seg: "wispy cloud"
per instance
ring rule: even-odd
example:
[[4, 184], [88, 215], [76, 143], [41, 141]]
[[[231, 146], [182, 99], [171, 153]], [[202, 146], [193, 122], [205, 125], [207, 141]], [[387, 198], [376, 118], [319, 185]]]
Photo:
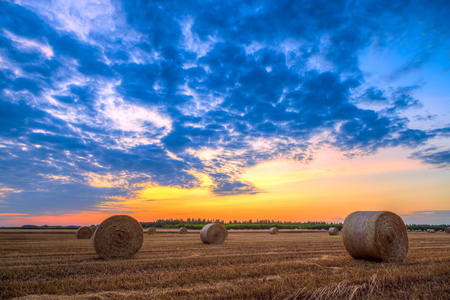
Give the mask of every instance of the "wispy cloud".
[[0, 213], [0, 217], [3, 216], [7, 216], [5, 217], [10, 216], [26, 216], [29, 214], [15, 213]]
[[440, 168], [446, 168], [450, 167], [450, 150], [440, 150], [436, 148], [430, 148], [423, 150], [414, 152], [411, 156], [411, 158], [420, 160], [424, 163], [427, 164], [434, 165]]

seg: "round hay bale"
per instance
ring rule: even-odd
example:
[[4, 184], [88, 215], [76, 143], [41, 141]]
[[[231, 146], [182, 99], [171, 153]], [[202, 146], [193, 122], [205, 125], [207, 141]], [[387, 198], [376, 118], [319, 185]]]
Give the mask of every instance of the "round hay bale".
[[400, 216], [388, 211], [358, 211], [349, 215], [344, 222], [343, 237], [344, 245], [347, 251], [352, 257], [362, 259], [367, 259], [390, 262], [397, 262], [405, 260], [408, 250], [408, 238], [405, 225]]
[[92, 233], [94, 234], [98, 226], [93, 226], [92, 228], [91, 226]]
[[183, 227], [182, 226], [179, 230], [179, 233], [182, 234], [186, 234], [187, 232], [187, 228]]
[[148, 228], [148, 229], [147, 233], [150, 234], [155, 234], [156, 232], [156, 228], [155, 227], [152, 227]]
[[93, 240], [94, 249], [100, 257], [106, 260], [115, 259], [128, 259], [134, 256], [140, 249], [143, 243], [143, 229], [139, 222], [130, 216], [124, 215], [116, 215], [108, 218], [99, 225], [94, 235]]
[[83, 226], [78, 229], [76, 233], [76, 238], [79, 239], [90, 239], [92, 237], [93, 233], [90, 227], [86, 226]]
[[270, 228], [270, 234], [273, 235], [277, 235], [279, 233], [279, 229], [277, 227], [274, 227]]
[[435, 233], [435, 229], [429, 229], [428, 232], [431, 233]]
[[330, 227], [329, 230], [329, 235], [339, 235], [339, 229], [335, 227]]
[[445, 232], [446, 234], [450, 234], [450, 227], [446, 227], [448, 228], [445, 228]]
[[228, 236], [228, 232], [226, 228], [226, 227], [221, 224], [217, 223], [211, 223], [206, 225], [201, 229], [200, 236], [203, 243], [208, 244], [221, 244], [226, 240]]

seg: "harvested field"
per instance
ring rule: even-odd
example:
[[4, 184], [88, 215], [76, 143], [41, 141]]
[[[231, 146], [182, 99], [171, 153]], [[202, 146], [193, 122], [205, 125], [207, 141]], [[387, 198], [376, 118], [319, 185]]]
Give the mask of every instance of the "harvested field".
[[226, 241], [220, 245], [203, 244], [197, 232], [181, 235], [177, 232], [160, 231], [152, 235], [145, 235], [142, 248], [133, 259], [107, 261], [100, 259], [93, 249], [92, 240], [77, 240], [74, 234], [44, 232], [20, 233], [2, 230], [0, 234], [0, 298], [5, 299], [35, 295], [32, 299], [124, 299], [314, 299], [383, 299], [387, 298], [404, 299], [450, 299], [450, 235], [440, 232], [433, 234], [414, 232], [409, 233], [409, 251], [404, 263], [381, 263], [353, 259], [346, 253], [341, 236], [329, 236], [328, 231], [316, 231], [286, 234], [280, 229], [280, 234], [267, 239], [268, 231], [252, 232], [231, 231]]

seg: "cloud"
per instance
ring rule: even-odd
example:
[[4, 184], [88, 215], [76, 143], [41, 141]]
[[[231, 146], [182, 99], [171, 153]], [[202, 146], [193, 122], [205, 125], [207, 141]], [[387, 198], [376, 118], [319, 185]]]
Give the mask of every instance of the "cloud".
[[[377, 39], [380, 46], [399, 29], [391, 24], [406, 16], [410, 26], [417, 26], [409, 5], [373, 2], [350, 5], [344, 1], [298, 1], [288, 4], [275, 2], [179, 3], [167, 2], [87, 1], [55, 1], [37, 5], [34, 1], [0, 2], [0, 169], [0, 183], [11, 189], [22, 190], [20, 194], [9, 193], [4, 199], [9, 211], [40, 211], [93, 208], [110, 196], [131, 197], [146, 184], [187, 188], [203, 187], [203, 179], [208, 177], [211, 183], [207, 188], [218, 196], [263, 193], [250, 182], [240, 179], [246, 168], [274, 159], [286, 159], [307, 162], [313, 159], [315, 149], [321, 145], [330, 145], [347, 154], [376, 152], [385, 147], [418, 147], [439, 133], [408, 127], [410, 121], [402, 115], [407, 108], [420, 107], [421, 101], [413, 95], [421, 86], [386, 87], [371, 83], [365, 86], [366, 76], [360, 69], [359, 53]], [[419, 68], [434, 55], [415, 61], [413, 68]], [[363, 107], [368, 103], [377, 103], [382, 109]], [[388, 24], [373, 14], [391, 18]]]
[[20, 37], [11, 33], [10, 31], [4, 30], [4, 32], [5, 36], [13, 42], [13, 46], [16, 48], [24, 48], [29, 49], [33, 51], [37, 51], [36, 50], [46, 56], [47, 60], [52, 58], [54, 54], [52, 48], [47, 44], [40, 43], [35, 41]]
[[5, 216], [25, 216], [29, 214], [14, 213], [0, 213], [0, 217]]
[[[435, 135], [447, 137], [450, 136], [450, 127], [444, 127], [446, 128], [441, 128], [435, 129], [430, 131], [431, 134], [435, 134]], [[433, 117], [432, 115], [431, 117]]]
[[252, 184], [240, 182], [241, 181], [231, 181], [221, 180], [217, 182], [217, 186], [213, 190], [214, 194], [221, 196], [225, 196], [243, 194], [256, 194], [261, 192], [259, 189], [255, 188]]
[[414, 57], [403, 65], [400, 69], [395, 72], [395, 76], [397, 76], [402, 73], [406, 73], [417, 69], [421, 67], [425, 64], [431, 60], [431, 56], [432, 56], [429, 50], [419, 54], [419, 55]]
[[[4, 187], [0, 187], [0, 198], [3, 198], [7, 197], [8, 194], [13, 193], [20, 193], [23, 191], [21, 190], [17, 190], [10, 188]], [[1, 200], [0, 202], [2, 202]]]
[[386, 96], [383, 94], [386, 93], [382, 90], [376, 89], [375, 87], [371, 87], [367, 89], [366, 89], [362, 97], [362, 100], [365, 100], [370, 102], [377, 101], [383, 101], [387, 100]]
[[450, 150], [443, 150], [439, 151], [438, 149], [434, 148], [429, 148], [422, 151], [417, 151], [412, 154], [410, 158], [415, 159], [421, 160], [422, 162], [427, 164], [434, 165], [440, 168], [446, 168], [450, 167]]

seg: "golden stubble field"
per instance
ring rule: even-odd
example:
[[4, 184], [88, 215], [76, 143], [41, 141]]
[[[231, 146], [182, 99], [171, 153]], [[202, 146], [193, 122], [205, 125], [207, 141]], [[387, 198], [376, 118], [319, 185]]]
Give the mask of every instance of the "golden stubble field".
[[409, 253], [404, 263], [382, 263], [353, 259], [345, 251], [341, 236], [330, 236], [324, 231], [289, 233], [281, 231], [279, 235], [269, 235], [268, 231], [239, 232], [233, 230], [223, 245], [207, 245], [202, 243], [197, 232], [182, 235], [168, 232], [145, 236], [143, 247], [133, 259], [109, 261], [99, 259], [93, 248], [91, 240], [77, 240], [74, 232], [40, 232], [26, 233], [1, 230], [0, 235], [0, 298], [7, 299], [18, 297], [24, 299], [273, 299], [450, 299], [450, 234], [409, 233]]

